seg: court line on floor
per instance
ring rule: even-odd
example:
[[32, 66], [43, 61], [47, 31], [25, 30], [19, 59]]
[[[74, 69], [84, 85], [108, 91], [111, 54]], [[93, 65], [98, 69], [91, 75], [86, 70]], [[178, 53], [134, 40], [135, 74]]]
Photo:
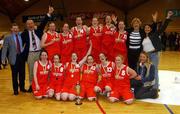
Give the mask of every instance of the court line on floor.
[[174, 112], [169, 108], [167, 104], [164, 104], [165, 108], [167, 109], [170, 114], [174, 114]]
[[106, 113], [103, 108], [100, 104], [98, 98], [96, 101], [96, 104], [102, 113], [102, 114], [106, 114]]

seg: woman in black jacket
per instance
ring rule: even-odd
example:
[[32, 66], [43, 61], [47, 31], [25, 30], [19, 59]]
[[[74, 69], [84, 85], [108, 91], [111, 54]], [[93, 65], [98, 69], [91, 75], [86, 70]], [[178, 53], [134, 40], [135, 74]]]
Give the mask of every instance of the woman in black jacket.
[[[147, 54], [148, 53], [150, 59], [154, 65], [155, 67], [155, 83], [154, 87], [155, 89], [159, 89], [159, 84], [158, 71], [159, 57], [159, 53], [158, 53], [161, 49], [161, 40], [159, 36], [164, 32], [168, 25], [171, 20], [170, 21], [170, 17], [173, 15], [172, 11], [169, 11], [168, 13], [165, 21], [159, 29], [158, 31], [157, 28], [157, 24], [155, 23], [154, 22], [152, 26], [151, 26], [147, 24], [144, 29], [145, 34], [144, 38], [142, 42], [143, 52], [144, 50]], [[157, 17], [157, 12], [155, 13], [156, 17]]]

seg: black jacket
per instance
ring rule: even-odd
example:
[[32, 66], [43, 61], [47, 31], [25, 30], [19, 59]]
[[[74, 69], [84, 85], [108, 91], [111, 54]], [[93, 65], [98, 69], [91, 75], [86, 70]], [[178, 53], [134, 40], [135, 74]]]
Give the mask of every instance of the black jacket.
[[157, 30], [157, 23], [154, 23], [152, 27], [152, 31], [153, 32], [149, 33], [149, 38], [151, 41], [155, 49], [155, 51], [160, 51], [162, 49], [161, 40], [159, 37], [165, 30], [166, 29], [168, 25], [171, 20], [170, 19], [166, 19], [162, 26], [158, 29], [160, 30]]
[[[29, 52], [30, 42], [29, 33], [27, 29], [25, 29], [22, 33], [21, 35], [23, 43], [24, 49], [23, 53], [22, 53], [24, 57], [25, 60], [27, 60]], [[37, 29], [34, 30], [35, 33], [40, 40], [41, 40], [43, 33], [45, 27], [48, 22], [48, 21], [50, 17], [49, 18], [47, 14], [45, 17], [37, 28]]]

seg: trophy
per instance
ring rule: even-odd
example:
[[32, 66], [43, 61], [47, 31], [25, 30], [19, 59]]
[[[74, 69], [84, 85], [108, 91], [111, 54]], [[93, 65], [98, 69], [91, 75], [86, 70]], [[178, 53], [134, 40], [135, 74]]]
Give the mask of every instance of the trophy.
[[78, 82], [76, 86], [75, 87], [75, 89], [77, 94], [76, 103], [74, 104], [78, 105], [82, 105], [82, 104], [81, 100], [79, 96], [81, 91], [81, 87], [79, 83]]

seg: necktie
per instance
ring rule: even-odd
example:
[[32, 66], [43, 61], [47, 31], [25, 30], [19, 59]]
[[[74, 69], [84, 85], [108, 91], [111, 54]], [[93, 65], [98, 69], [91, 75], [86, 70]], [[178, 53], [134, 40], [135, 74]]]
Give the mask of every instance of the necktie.
[[31, 31], [32, 41], [32, 45], [34, 50], [38, 49], [37, 48], [35, 37], [33, 33], [33, 31]]
[[19, 54], [21, 52], [20, 47], [20, 43], [18, 37], [18, 35], [16, 35], [16, 41], [17, 53]]

